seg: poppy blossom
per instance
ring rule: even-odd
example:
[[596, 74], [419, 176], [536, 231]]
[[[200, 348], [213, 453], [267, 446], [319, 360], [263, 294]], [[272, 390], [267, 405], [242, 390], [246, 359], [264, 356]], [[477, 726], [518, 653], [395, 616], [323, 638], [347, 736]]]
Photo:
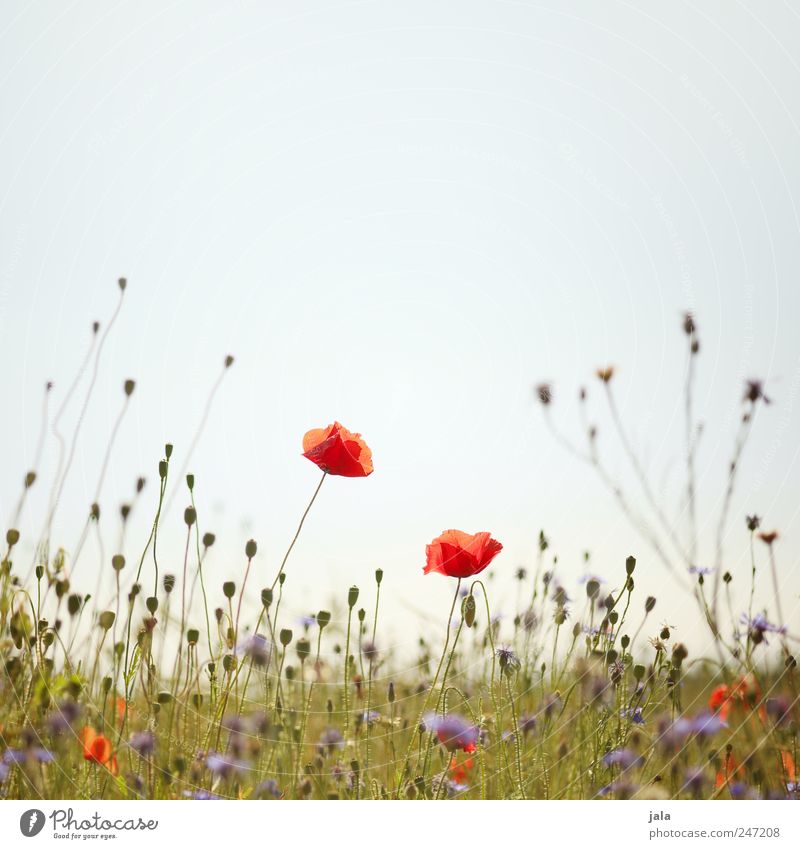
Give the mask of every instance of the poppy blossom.
[[502, 549], [502, 545], [487, 532], [481, 532], [471, 535], [462, 531], [450, 529], [445, 531], [426, 547], [426, 562], [424, 573], [436, 572], [450, 577], [467, 578], [477, 574], [484, 570]]
[[80, 733], [80, 737], [83, 747], [83, 756], [85, 760], [104, 766], [116, 775], [118, 771], [117, 758], [113, 751], [112, 743], [106, 736], [99, 734], [90, 726], [85, 726]]
[[468, 757], [461, 761], [454, 761], [449, 768], [451, 780], [460, 785], [466, 784], [474, 767], [474, 761], [472, 757]]
[[303, 438], [303, 456], [310, 460], [328, 474], [347, 477], [365, 477], [372, 473], [373, 467], [371, 450], [359, 434], [350, 432], [337, 421], [327, 427], [309, 430]]
[[708, 703], [709, 709], [718, 715], [723, 722], [727, 720], [732, 710], [736, 709], [748, 716], [758, 705], [757, 714], [763, 720], [767, 719], [765, 707], [761, 703], [761, 691], [757, 682], [753, 676], [743, 676], [731, 686], [722, 684], [713, 690]]
[[723, 766], [717, 773], [715, 783], [715, 788], [719, 789], [730, 782], [735, 778], [743, 775], [745, 769], [738, 762], [731, 751], [728, 751], [724, 758]]

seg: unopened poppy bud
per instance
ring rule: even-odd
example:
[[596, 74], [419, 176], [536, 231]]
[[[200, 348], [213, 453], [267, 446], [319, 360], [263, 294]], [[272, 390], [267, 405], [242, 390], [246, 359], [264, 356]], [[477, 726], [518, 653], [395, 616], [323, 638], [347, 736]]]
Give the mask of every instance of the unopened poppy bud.
[[165, 574], [163, 578], [163, 587], [166, 593], [170, 594], [174, 589], [176, 581], [175, 575], [171, 574]]
[[67, 606], [68, 612], [70, 616], [75, 616], [80, 609], [81, 605], [81, 597], [77, 594], [73, 594], [68, 597]]
[[159, 604], [158, 597], [152, 596], [147, 598], [145, 602], [147, 611], [154, 615], [158, 608]]
[[214, 544], [215, 540], [215, 534], [210, 532], [206, 532], [203, 536], [202, 541], [205, 548], [210, 548]]
[[41, 581], [44, 575], [44, 566], [40, 564], [36, 566], [35, 571], [35, 576], [37, 581]]
[[630, 639], [628, 635], [623, 635], [621, 638], [621, 645], [623, 649], [624, 650], [628, 650], [627, 649], [630, 644]]
[[290, 665], [285, 667], [285, 676], [288, 681], [293, 681], [295, 677], [295, 668]]
[[606, 655], [606, 660], [609, 665], [614, 663], [618, 657], [618, 652], [614, 649], [609, 649]]
[[572, 634], [575, 639], [579, 636], [582, 630], [582, 625], [578, 622], [576, 622], [573, 627]]
[[184, 514], [184, 518], [185, 524], [189, 527], [193, 526], [197, 518], [196, 511], [194, 507], [189, 506], [185, 509]]
[[20, 538], [20, 532], [16, 529], [9, 529], [6, 533], [6, 541], [9, 547], [12, 547], [17, 544]]
[[281, 587], [285, 583], [286, 577], [286, 576], [285, 572], [281, 572], [279, 575], [279, 583]]
[[609, 611], [613, 609], [615, 605], [615, 600], [612, 594], [609, 594], [606, 598], [604, 602], [604, 607]]
[[190, 473], [186, 475], [186, 481], [188, 489], [192, 492], [194, 488], [195, 482], [195, 478], [194, 474]]
[[233, 656], [229, 654], [225, 654], [223, 658], [223, 669], [226, 673], [230, 673], [235, 667], [235, 660]]
[[136, 483], [136, 492], [139, 493], [142, 491], [145, 485], [146, 481], [144, 477], [138, 477]]
[[128, 519], [131, 510], [131, 506], [129, 504], [125, 503], [120, 506], [120, 515], [124, 523]]
[[187, 643], [190, 645], [196, 645], [199, 639], [199, 630], [191, 628], [187, 630]]
[[102, 684], [101, 684], [103, 692], [107, 694], [111, 689], [113, 682], [111, 676], [104, 676], [102, 680]]
[[628, 576], [632, 575], [634, 571], [636, 564], [636, 559], [632, 556], [626, 557], [626, 572]]
[[586, 583], [586, 592], [588, 598], [594, 600], [599, 594], [600, 588], [600, 584], [597, 580], [591, 579]]
[[57, 598], [62, 599], [68, 592], [70, 587], [70, 583], [68, 579], [61, 580], [57, 580], [55, 584], [55, 590]]
[[359, 595], [359, 590], [357, 586], [352, 586], [348, 593], [348, 605], [351, 610], [357, 602]]
[[121, 554], [117, 554], [112, 557], [112, 568], [117, 572], [121, 571], [125, 565], [125, 557]]
[[234, 362], [234, 357], [231, 355], [227, 355], [224, 361], [224, 365], [226, 369], [230, 367]]
[[165, 446], [165, 455], [167, 460], [169, 460], [170, 459], [173, 452], [173, 445], [170, 443], [166, 443]]
[[476, 610], [476, 604], [474, 596], [471, 593], [462, 600], [462, 616], [467, 627], [470, 628], [474, 625]]
[[251, 539], [246, 543], [245, 551], [247, 559], [251, 559], [256, 556], [257, 550], [257, 544], [255, 540]]
[[159, 463], [159, 475], [162, 480], [166, 478], [168, 471], [168, 462], [162, 459]]
[[214, 612], [215, 618], [218, 624], [219, 623], [220, 623], [223, 617], [224, 613], [223, 609], [221, 607], [217, 607]]
[[263, 607], [266, 609], [271, 605], [273, 598], [273, 590], [270, 588], [264, 588], [261, 592], [261, 599]]
[[124, 392], [126, 397], [130, 397], [134, 391], [135, 387], [135, 381], [131, 379], [127, 379], [124, 383]]
[[291, 629], [284, 628], [280, 630], [279, 637], [281, 644], [284, 648], [290, 644], [292, 639], [293, 633]]
[[609, 615], [608, 617], [609, 621], [612, 625], [617, 623], [619, 619], [619, 615], [616, 611], [612, 611]]
[[113, 625], [116, 617], [114, 611], [105, 611], [99, 614], [98, 621], [99, 626], [103, 631], [108, 631]]
[[317, 614], [316, 619], [318, 626], [321, 630], [329, 624], [331, 619], [331, 615], [329, 611], [321, 610]]
[[388, 692], [387, 697], [390, 704], [394, 703], [395, 699], [395, 688], [393, 682], [389, 682], [388, 688]]
[[723, 580], [725, 584], [729, 584], [732, 580], [732, 576], [730, 572], [726, 571], [723, 575]]
[[633, 673], [635, 680], [640, 681], [644, 677], [646, 670], [643, 664], [636, 664], [633, 668]]
[[363, 623], [365, 619], [366, 613], [366, 611], [362, 608], [360, 608], [357, 615], [360, 623]]
[[123, 277], [120, 277], [117, 282], [118, 282], [118, 286], [120, 290], [124, 292], [127, 286], [127, 279]]
[[231, 599], [235, 595], [236, 587], [234, 581], [227, 581], [223, 583], [223, 593], [227, 599]]
[[377, 585], [380, 586], [383, 578], [383, 574], [384, 574], [382, 569], [378, 568], [375, 573], [375, 577]]
[[645, 609], [646, 613], [650, 613], [654, 609], [656, 602], [656, 598], [652, 596], [647, 596], [645, 603]]
[[299, 660], [303, 663], [309, 656], [311, 648], [310, 642], [305, 637], [298, 640], [296, 646], [296, 650]]

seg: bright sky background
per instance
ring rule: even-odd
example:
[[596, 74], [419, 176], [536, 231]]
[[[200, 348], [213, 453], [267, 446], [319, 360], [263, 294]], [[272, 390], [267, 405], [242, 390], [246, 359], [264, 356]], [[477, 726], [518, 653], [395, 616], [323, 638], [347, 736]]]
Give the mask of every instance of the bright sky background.
[[[219, 537], [208, 566], [212, 586], [241, 577], [247, 536], [259, 540], [252, 592], [270, 581], [319, 476], [299, 452], [303, 431], [339, 419], [372, 445], [376, 472], [367, 480], [328, 479], [290, 562], [287, 605], [296, 614], [318, 609], [355, 582], [371, 604], [373, 570], [381, 565], [394, 642], [409, 645], [421, 627], [444, 621], [452, 586], [444, 577], [422, 575], [425, 544], [447, 527], [491, 531], [506, 547], [496, 562], [495, 608], [511, 617], [515, 568], [533, 565], [537, 531], [545, 528], [570, 588], [585, 570], [581, 552], [592, 551], [591, 570], [619, 585], [626, 554], [638, 554], [637, 587], [660, 598], [653, 620], [678, 622], [691, 646], [689, 607], [591, 472], [553, 443], [531, 390], [543, 378], [555, 382], [554, 418], [578, 438], [577, 389], [587, 384], [602, 451], [637, 503], [643, 503], [610, 426], [594, 368], [616, 363], [615, 391], [632, 439], [673, 517], [680, 511], [683, 474], [682, 386], [686, 361], [681, 312], [695, 310], [701, 337], [696, 407], [706, 425], [698, 456], [703, 564], [709, 564], [745, 377], [763, 377], [774, 404], [760, 410], [741, 470], [724, 551], [740, 594], [746, 595], [749, 567], [744, 513], [756, 512], [782, 533], [776, 549], [786, 608], [800, 632], [799, 566], [800, 212], [800, 14], [787, 2], [417, 2], [37, 2], [5, 0], [0, 17], [0, 305], [3, 412], [0, 423], [3, 522], [13, 513], [23, 474], [34, 463], [44, 381], [55, 380], [50, 412], [58, 407], [87, 349], [91, 321], [107, 322], [117, 300], [116, 278], [129, 278], [124, 307], [107, 345], [52, 539], [73, 551], [95, 487], [126, 377], [138, 380], [100, 497], [106, 561], [117, 547], [118, 509], [140, 473], [148, 477], [125, 553], [134, 558], [155, 508], [158, 464], [166, 439], [175, 443], [174, 471], [180, 468], [225, 354], [235, 355], [193, 459], [201, 524]], [[58, 452], [50, 437], [21, 527], [27, 558], [41, 527]], [[181, 570], [183, 488], [162, 532], [163, 570]], [[92, 536], [79, 567], [93, 587], [99, 553]], [[85, 380], [64, 419], [69, 437], [86, 389]], [[758, 598], [771, 603], [765, 571]]]

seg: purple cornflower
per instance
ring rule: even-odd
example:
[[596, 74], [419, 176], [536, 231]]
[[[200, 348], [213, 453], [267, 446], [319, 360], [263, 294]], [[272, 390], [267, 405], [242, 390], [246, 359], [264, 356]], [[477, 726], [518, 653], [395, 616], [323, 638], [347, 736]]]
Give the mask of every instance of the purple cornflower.
[[718, 714], [705, 712], [700, 714], [691, 720], [691, 731], [696, 734], [702, 736], [712, 736], [727, 726], [727, 723], [722, 720]]
[[694, 796], [699, 797], [706, 780], [706, 776], [702, 767], [688, 767], [685, 773], [684, 785]]
[[265, 800], [276, 799], [280, 799], [282, 795], [277, 783], [274, 779], [266, 779], [257, 785], [253, 792], [252, 797], [255, 799]]
[[130, 747], [142, 757], [146, 757], [153, 753], [155, 746], [155, 735], [150, 731], [146, 730], [144, 731], [136, 732], [132, 734], [129, 741]]
[[711, 567], [701, 567], [694, 565], [689, 568], [689, 574], [694, 574], [700, 576], [706, 576], [711, 574], [715, 570]]
[[621, 711], [621, 716], [628, 718], [629, 721], [635, 724], [640, 725], [644, 724], [644, 720], [641, 706], [633, 708], [626, 708]]
[[368, 661], [372, 662], [377, 659], [378, 651], [376, 644], [370, 640], [368, 640], [363, 643], [362, 650], [363, 655]]
[[183, 797], [194, 800], [220, 800], [219, 796], [205, 789], [197, 789], [199, 790], [191, 791], [187, 790], [183, 791]]
[[206, 767], [215, 777], [228, 778], [234, 775], [243, 773], [249, 768], [249, 764], [244, 760], [233, 758], [229, 758], [222, 754], [215, 752], [210, 752], [206, 758]]
[[299, 625], [306, 630], [316, 624], [316, 616], [302, 616], [297, 619]]
[[518, 724], [519, 728], [523, 735], [527, 735], [535, 732], [537, 725], [537, 720], [535, 716], [526, 714], [520, 717]]
[[254, 666], [259, 667], [264, 667], [268, 665], [271, 652], [271, 647], [269, 642], [265, 636], [257, 633], [255, 633], [242, 640], [237, 648], [237, 653], [241, 653], [250, 658]]
[[7, 778], [10, 771], [8, 765], [1, 761], [0, 762], [0, 784], [2, 784]]
[[638, 786], [630, 782], [622, 780], [618, 780], [601, 788], [598, 792], [599, 797], [613, 794], [619, 799], [629, 799], [633, 797], [638, 790]]
[[456, 714], [450, 714], [442, 716], [430, 713], [425, 716], [423, 721], [425, 729], [437, 735], [440, 743], [449, 751], [462, 750], [466, 752], [474, 752], [479, 738], [479, 729]]
[[49, 729], [52, 734], [59, 734], [68, 732], [81, 715], [81, 707], [75, 701], [67, 700], [58, 705], [56, 709], [49, 714], [46, 721]]
[[741, 624], [746, 625], [750, 638], [754, 644], [759, 644], [763, 642], [768, 645], [765, 635], [768, 633], [772, 633], [784, 635], [788, 632], [786, 626], [779, 626], [769, 622], [764, 614], [757, 614], [751, 618], [747, 614], [743, 613], [740, 618]]
[[580, 577], [579, 584], [585, 584], [591, 581], [593, 581], [601, 585], [606, 583], [605, 579], [599, 576], [592, 574], [587, 573]]
[[615, 766], [619, 766], [623, 769], [628, 769], [636, 766], [640, 766], [643, 762], [643, 758], [631, 750], [626, 748], [620, 748], [608, 752], [603, 758], [603, 764], [608, 767]]
[[513, 650], [510, 647], [504, 646], [497, 649], [495, 653], [500, 667], [501, 672], [509, 674], [520, 669], [521, 662]]
[[322, 753], [326, 751], [330, 753], [337, 749], [343, 749], [345, 744], [342, 734], [336, 728], [327, 728], [321, 735], [317, 745], [318, 750]]
[[380, 720], [380, 714], [376, 710], [365, 711], [357, 717], [360, 724], [366, 724], [371, 726]]

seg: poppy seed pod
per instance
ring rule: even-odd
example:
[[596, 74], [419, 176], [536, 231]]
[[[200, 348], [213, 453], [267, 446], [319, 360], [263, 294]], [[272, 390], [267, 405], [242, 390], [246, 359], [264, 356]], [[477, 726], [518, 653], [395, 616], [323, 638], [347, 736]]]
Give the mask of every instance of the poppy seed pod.
[[193, 526], [196, 521], [196, 511], [194, 507], [189, 506], [185, 509], [184, 514], [184, 518], [185, 524], [189, 527]]
[[29, 471], [26, 475], [24, 481], [24, 485], [26, 489], [30, 488], [34, 483], [37, 476], [35, 471]]
[[112, 557], [111, 563], [114, 570], [118, 572], [124, 568], [125, 564], [125, 557], [121, 554], [117, 554]]
[[594, 579], [590, 579], [586, 584], [586, 592], [588, 598], [594, 600], [598, 596], [600, 589], [600, 583]]
[[380, 586], [383, 578], [383, 574], [384, 574], [382, 569], [378, 568], [375, 572], [375, 577], [376, 583], [379, 587]]
[[81, 605], [81, 599], [80, 595], [76, 594], [71, 594], [68, 598], [67, 603], [67, 607], [69, 615], [72, 616], [76, 615], [80, 609]]
[[310, 654], [311, 648], [310, 642], [305, 637], [298, 640], [296, 647], [296, 652], [301, 663], [304, 663]]
[[162, 480], [166, 478], [168, 470], [168, 464], [166, 460], [160, 460], [159, 463], [159, 475]]
[[187, 641], [189, 645], [196, 645], [199, 640], [199, 633], [198, 629], [191, 628], [187, 630]]
[[107, 631], [113, 626], [116, 617], [114, 611], [103, 611], [98, 618], [98, 625], [102, 630]]
[[627, 649], [630, 644], [630, 639], [628, 635], [623, 635], [621, 638], [621, 645], [623, 649], [624, 650], [628, 650]]
[[646, 670], [644, 665], [640, 664], [636, 664], [633, 668], [633, 673], [635, 680], [640, 681], [644, 677]]
[[357, 586], [353, 586], [349, 589], [348, 596], [348, 606], [351, 610], [357, 602], [359, 595], [359, 590]]
[[131, 506], [127, 503], [123, 503], [120, 507], [120, 515], [124, 523], [127, 520], [131, 510]]
[[284, 648], [290, 644], [292, 640], [293, 634], [292, 630], [284, 628], [280, 630], [279, 637], [280, 643]]
[[636, 560], [634, 556], [630, 556], [626, 558], [626, 562], [625, 566], [627, 575], [630, 576], [632, 575], [635, 569], [636, 564]]
[[264, 588], [261, 592], [261, 599], [263, 607], [266, 609], [271, 605], [273, 598], [273, 590], [270, 588]]
[[170, 594], [174, 589], [176, 581], [175, 575], [171, 574], [165, 574], [163, 578], [163, 587], [166, 593]]
[[127, 279], [123, 277], [120, 277], [117, 282], [118, 282], [118, 286], [120, 290], [120, 291], [124, 292], [127, 286]]
[[210, 532], [206, 532], [203, 536], [202, 541], [205, 548], [210, 548], [214, 544], [215, 540], [215, 534]]
[[474, 596], [470, 593], [462, 600], [462, 616], [465, 623], [469, 629], [473, 626], [475, 620], [476, 608], [476, 604]]
[[251, 539], [246, 543], [245, 551], [247, 559], [251, 559], [256, 556], [257, 550], [257, 544], [255, 540]]
[[62, 580], [57, 580], [55, 584], [55, 590], [57, 598], [60, 599], [64, 597], [68, 592], [70, 587], [70, 583], [68, 579], [64, 579]]
[[153, 596], [147, 598], [145, 602], [147, 610], [153, 615], [158, 609], [159, 603], [157, 597]]
[[170, 459], [173, 452], [173, 445], [170, 443], [166, 443], [165, 446], [165, 455], [167, 460], [169, 460]]
[[226, 673], [230, 673], [235, 667], [235, 659], [231, 654], [226, 654], [223, 658], [223, 669]]
[[321, 630], [325, 628], [329, 623], [331, 619], [331, 613], [325, 610], [320, 610], [317, 614], [316, 619], [318, 626]]
[[192, 492], [194, 488], [195, 478], [194, 474], [190, 473], [186, 475], [186, 481], [188, 489]]
[[234, 357], [231, 355], [227, 355], [224, 361], [224, 365], [226, 369], [231, 367], [230, 366], [234, 363]]
[[363, 623], [365, 619], [366, 613], [365, 609], [361, 608], [360, 608], [357, 615], [360, 623]]
[[35, 571], [35, 576], [37, 581], [41, 581], [44, 575], [44, 566], [40, 564], [36, 566]]
[[231, 599], [235, 595], [236, 587], [234, 581], [227, 581], [223, 583], [223, 594], [227, 599]]
[[127, 379], [124, 383], [124, 392], [126, 397], [130, 397], [134, 391], [135, 387], [135, 381], [131, 379]]
[[6, 534], [6, 541], [9, 547], [12, 547], [17, 544], [20, 538], [20, 532], [16, 529], [9, 529]]
[[656, 604], [656, 598], [652, 596], [647, 596], [645, 603], [645, 609], [646, 613], [650, 613], [654, 608]]

